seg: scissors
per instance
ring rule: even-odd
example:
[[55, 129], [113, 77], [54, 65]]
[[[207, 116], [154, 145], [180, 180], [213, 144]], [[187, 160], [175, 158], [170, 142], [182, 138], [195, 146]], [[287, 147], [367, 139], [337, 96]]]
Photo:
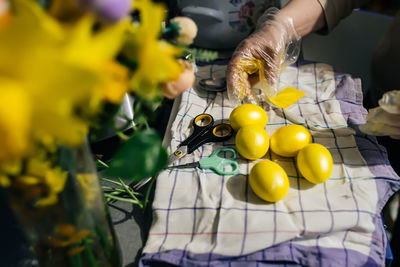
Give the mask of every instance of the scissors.
[[[209, 114], [202, 113], [198, 115], [194, 118], [192, 123], [194, 130], [192, 134], [180, 144], [176, 150], [169, 156], [168, 165], [172, 164], [172, 163], [186, 155], [191, 153], [203, 144], [211, 142], [220, 142], [228, 140], [233, 135], [234, 131], [232, 127], [228, 124], [224, 123], [220, 124], [214, 126], [214, 118]], [[138, 182], [133, 188], [136, 190], [140, 189], [142, 187], [152, 179], [152, 177], [149, 177]]]
[[178, 146], [177, 150], [171, 154], [169, 158], [168, 165], [172, 163], [186, 155], [191, 153], [203, 144], [211, 142], [220, 142], [228, 140], [233, 135], [234, 131], [232, 127], [229, 124], [223, 123], [214, 126], [214, 121], [213, 117], [209, 114], [202, 113], [196, 116], [193, 120], [192, 124], [194, 129], [193, 133]]
[[[211, 169], [216, 173], [220, 175], [236, 175], [239, 171], [239, 166], [236, 160], [237, 154], [235, 150], [231, 148], [219, 148], [206, 158], [203, 158], [196, 162], [175, 166], [168, 167], [168, 169], [175, 168], [193, 168], [198, 167], [202, 169]], [[230, 152], [230, 157], [222, 157], [219, 155], [223, 152]]]
[[201, 79], [199, 82], [199, 84], [204, 90], [212, 92], [221, 92], [226, 90], [226, 79], [224, 78], [209, 78], [205, 79]]

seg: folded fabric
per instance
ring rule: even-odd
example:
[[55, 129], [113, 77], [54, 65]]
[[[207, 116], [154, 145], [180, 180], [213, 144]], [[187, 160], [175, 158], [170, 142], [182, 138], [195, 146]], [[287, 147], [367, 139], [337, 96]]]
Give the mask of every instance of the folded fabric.
[[369, 110], [367, 117], [367, 123], [359, 126], [361, 131], [367, 134], [379, 136], [390, 136], [396, 139], [400, 139], [400, 90], [393, 90], [385, 93], [379, 101], [379, 107], [374, 108]]
[[[345, 74], [335, 73], [329, 64], [299, 63], [288, 68], [281, 74], [280, 83], [303, 91], [306, 95], [295, 104], [285, 109], [264, 107], [267, 111], [269, 119], [266, 129], [270, 136], [277, 129], [288, 124], [301, 124], [309, 129], [313, 137], [313, 142], [321, 144], [328, 148], [333, 157], [334, 165], [331, 178], [323, 184], [312, 185], [303, 178], [296, 167], [294, 158], [282, 158], [269, 151], [263, 159], [273, 160], [283, 167], [289, 177], [290, 187], [286, 197], [275, 203], [268, 203], [261, 200], [253, 193], [248, 183], [248, 175], [251, 168], [257, 161], [250, 161], [239, 157], [240, 174], [235, 176], [219, 176], [209, 170], [193, 169], [163, 171], [158, 177], [153, 205], [153, 221], [139, 266], [261, 266], [273, 264], [287, 264], [311, 266], [339, 266], [384, 265], [387, 241], [380, 214], [382, 208], [390, 196], [400, 188], [400, 181], [388, 162], [385, 149], [378, 145], [375, 139], [358, 131], [357, 125], [365, 122], [366, 111], [362, 106], [362, 94], [360, 80]], [[173, 151], [191, 132], [191, 121], [197, 115], [205, 112], [211, 114], [217, 122], [228, 122], [229, 115], [234, 107], [229, 103], [226, 93], [212, 93], [201, 90], [195, 86], [182, 95], [176, 117], [172, 118], [169, 150]], [[214, 150], [222, 146], [234, 148], [234, 137], [222, 144], [206, 144], [180, 160], [180, 164], [196, 161], [211, 154]], [[216, 65], [200, 66], [197, 73], [199, 79], [225, 74], [226, 65], [221, 63]]]

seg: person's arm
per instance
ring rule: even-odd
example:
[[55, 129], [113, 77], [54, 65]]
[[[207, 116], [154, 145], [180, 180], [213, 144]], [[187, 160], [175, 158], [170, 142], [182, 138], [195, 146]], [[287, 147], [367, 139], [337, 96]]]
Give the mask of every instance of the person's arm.
[[251, 89], [251, 74], [263, 69], [265, 79], [261, 81], [264, 93], [267, 92], [269, 98], [273, 97], [277, 92], [276, 86], [283, 61], [288, 64], [293, 62], [298, 58], [296, 53], [291, 54], [286, 52], [290, 50], [298, 52], [299, 48], [293, 50], [298, 44], [300, 38], [312, 32], [318, 31], [323, 32], [327, 32], [335, 26], [341, 18], [351, 13], [352, 9], [367, 1], [368, 0], [292, 0], [285, 7], [280, 10], [268, 10], [262, 15], [258, 21], [256, 31], [251, 35], [240, 43], [234, 53], [228, 67], [227, 78], [228, 95], [230, 99], [237, 103], [243, 101], [253, 103], [257, 103], [257, 97]]
[[356, 8], [358, 8], [365, 4], [371, 0], [318, 0], [323, 9], [325, 21], [325, 26], [322, 33], [327, 33], [334, 29], [337, 24], [344, 18], [351, 14], [352, 11]]
[[310, 33], [326, 28], [327, 32], [332, 30], [341, 20], [349, 15], [356, 7], [357, 9], [371, 0], [291, 0], [280, 12], [282, 16], [290, 17], [293, 18], [294, 26], [298, 34], [302, 37]]
[[[250, 36], [240, 43], [234, 53], [228, 67], [227, 79], [227, 83], [229, 98], [236, 102], [243, 101], [253, 103], [258, 103], [257, 97], [251, 89], [249, 74], [254, 73], [261, 69], [263, 70], [265, 79], [261, 81], [264, 93], [264, 95], [270, 98], [274, 97], [277, 92], [276, 85], [280, 71], [281, 64], [287, 59], [286, 50], [291, 43], [296, 46], [301, 37], [311, 32], [323, 28], [325, 24], [323, 9], [317, 0], [293, 0], [281, 10], [273, 9], [269, 9], [258, 19], [256, 31]], [[297, 54], [294, 52], [293, 60], [297, 59]]]
[[325, 22], [323, 9], [320, 3], [316, 0], [292, 0], [277, 14], [276, 19], [279, 20], [281, 16], [284, 19], [288, 18], [292, 18], [294, 27], [299, 36], [302, 37], [310, 33], [321, 29], [325, 26]]

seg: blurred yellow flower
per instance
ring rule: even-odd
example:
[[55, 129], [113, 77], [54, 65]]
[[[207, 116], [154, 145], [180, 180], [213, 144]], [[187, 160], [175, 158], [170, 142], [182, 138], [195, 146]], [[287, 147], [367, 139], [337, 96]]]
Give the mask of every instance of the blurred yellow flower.
[[95, 200], [97, 195], [101, 193], [96, 185], [98, 183], [98, 179], [97, 175], [92, 174], [88, 173], [80, 173], [78, 174], [77, 175], [77, 179], [83, 191], [83, 194], [85, 198], [85, 200], [89, 207], [93, 205], [93, 200]]
[[162, 22], [164, 19], [165, 10], [162, 5], [153, 3], [149, 0], [135, 0], [133, 4], [134, 8], [140, 12], [140, 23], [133, 25], [129, 30], [126, 43], [124, 49], [124, 54], [133, 61], [137, 62], [138, 66], [133, 75], [130, 81], [130, 87], [138, 96], [145, 98], [150, 99], [160, 94], [159, 84], [174, 80], [178, 78], [183, 69], [176, 59], [182, 53], [182, 49], [171, 45], [165, 41], [159, 39], [161, 31]]
[[[166, 11], [161, 4], [153, 4], [151, 0], [135, 0], [105, 1], [69, 0], [0, 0], [0, 189], [5, 192], [18, 220], [24, 227], [34, 252], [46, 247], [46, 254], [52, 255], [51, 260], [71, 259], [71, 264], [78, 266], [97, 265], [106, 262], [112, 263], [115, 247], [111, 229], [104, 212], [103, 195], [93, 163], [93, 156], [86, 141], [96, 134], [86, 137], [90, 126], [109, 127], [111, 123], [127, 119], [133, 131], [133, 146], [126, 142], [120, 149], [123, 166], [130, 166], [133, 158], [123, 150], [137, 152], [137, 148], [157, 152], [154, 166], [146, 166], [137, 170], [138, 174], [158, 172], [167, 158], [166, 152], [153, 131], [143, 131], [142, 125], [149, 129], [146, 104], [141, 107], [142, 98], [150, 99], [161, 95], [161, 88], [166, 82], [176, 80], [184, 69], [178, 60], [184, 50], [161, 40], [161, 26]], [[134, 99], [135, 123], [129, 115], [116, 113], [119, 106], [126, 107], [122, 100], [129, 90], [135, 92]], [[147, 194], [142, 201], [135, 197], [138, 193], [127, 190], [131, 197], [130, 201], [143, 207], [148, 200]], [[140, 12], [140, 20], [134, 24], [130, 15], [132, 1], [133, 8]], [[128, 132], [116, 128], [115, 133], [128, 138]], [[141, 163], [149, 157], [148, 153], [142, 153], [137, 160]], [[121, 200], [119, 193], [124, 190], [115, 188], [118, 195], [107, 194]], [[37, 257], [44, 260], [40, 264], [46, 265], [47, 257]]]
[[22, 165], [23, 165], [21, 160], [17, 159], [19, 160], [5, 160], [4, 162], [0, 162], [0, 175], [3, 174], [13, 176], [19, 175], [20, 174], [22, 169], [23, 169]]
[[[57, 166], [53, 167], [50, 161], [39, 157], [34, 157], [29, 159], [25, 167], [24, 173], [14, 178], [13, 187], [23, 192], [25, 197], [28, 201], [35, 200], [37, 206], [46, 206], [54, 204], [58, 201], [58, 194], [63, 190], [69, 174]], [[0, 175], [0, 186], [6, 187], [10, 185], [4, 177]]]
[[[78, 244], [85, 238], [90, 235], [91, 231], [87, 229], [83, 229], [78, 231], [75, 227], [76, 226], [70, 225], [65, 224], [63, 225], [57, 225], [55, 229], [55, 236], [57, 236], [58, 237], [51, 236], [47, 238], [47, 244], [54, 247], [65, 247], [74, 244]], [[68, 251], [68, 254], [75, 254], [77, 251], [73, 248]], [[59, 232], [60, 228], [64, 228], [61, 233]], [[79, 250], [80, 246], [75, 248]]]
[[31, 176], [38, 177], [40, 177], [44, 175], [44, 173], [51, 168], [51, 163], [43, 157], [37, 156], [38, 157], [33, 157], [28, 160], [26, 168], [26, 173]]
[[41, 180], [40, 182], [41, 178], [39, 177], [32, 176], [26, 175], [22, 175], [24, 176], [18, 176], [20, 177], [16, 178], [16, 181], [19, 187], [20, 187], [23, 189], [29, 187], [27, 186], [31, 186], [40, 184]]
[[[69, 145], [76, 145], [81, 143], [88, 130], [88, 123], [82, 113], [90, 114], [96, 110], [103, 99], [117, 102], [127, 90], [127, 83], [126, 70], [115, 62], [114, 58], [120, 49], [124, 39], [124, 34], [130, 22], [126, 21], [103, 27], [94, 32], [93, 28], [95, 21], [89, 16], [83, 17], [77, 24], [66, 26], [61, 24], [44, 12], [34, 1], [24, 0], [14, 0], [13, 5], [13, 13], [9, 21], [0, 31], [0, 96], [6, 95], [13, 100], [6, 102], [6, 98], [0, 97], [2, 104], [0, 111], [0, 138], [7, 141], [0, 144], [0, 162], [5, 154], [18, 156], [23, 155], [27, 148], [27, 144], [31, 144], [31, 138], [43, 144], [59, 143]], [[10, 95], [17, 88], [24, 93]], [[5, 152], [3, 146], [9, 146]], [[110, 65], [114, 66], [110, 73]], [[6, 118], [5, 114], [11, 118]]]
[[104, 84], [99, 86], [98, 89], [103, 98], [112, 103], [119, 103], [121, 102], [129, 87], [128, 82], [128, 70], [124, 67], [117, 63], [113, 61], [109, 61], [108, 64], [104, 64], [102, 72], [103, 71], [109, 75], [104, 75]]
[[15, 83], [11, 83], [6, 81], [2, 81], [0, 75], [0, 83], [2, 87], [0, 90], [0, 97], [1, 101], [0, 110], [0, 162], [15, 160], [26, 154], [28, 147], [28, 138], [29, 134], [28, 131], [30, 127], [31, 117], [31, 110], [32, 108], [30, 100], [22, 88]]
[[46, 171], [44, 177], [44, 182], [46, 185], [48, 190], [47, 192], [47, 196], [38, 200], [36, 203], [37, 206], [45, 206], [55, 204], [58, 200], [58, 195], [64, 188], [67, 178], [67, 173], [63, 171], [58, 167], [54, 167], [56, 168], [51, 168]]
[[92, 29], [95, 22], [94, 18], [90, 16], [85, 16], [72, 30], [68, 38], [69, 40], [64, 49], [63, 53], [69, 62], [73, 62], [78, 65], [82, 65], [98, 74], [100, 79], [100, 83], [95, 89], [94, 99], [99, 101], [105, 99], [113, 103], [119, 103], [122, 99], [124, 95], [128, 90], [128, 70], [113, 59], [121, 49], [125, 38], [126, 32], [130, 26], [130, 20], [126, 19], [118, 23], [106, 26], [94, 33]]
[[10, 180], [7, 176], [1, 175], [0, 176], [0, 187], [9, 187], [11, 185], [11, 181]]

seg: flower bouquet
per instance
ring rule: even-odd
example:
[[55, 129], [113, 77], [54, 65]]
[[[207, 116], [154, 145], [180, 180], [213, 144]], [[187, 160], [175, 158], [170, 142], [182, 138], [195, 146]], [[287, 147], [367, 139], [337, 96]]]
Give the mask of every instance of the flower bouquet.
[[[107, 174], [111, 177], [120, 177], [137, 181], [156, 174], [166, 165], [167, 155], [156, 132], [149, 127], [143, 110], [154, 111], [164, 97], [173, 98], [193, 84], [194, 76], [191, 65], [186, 59], [191, 52], [188, 46], [196, 34], [196, 28], [184, 18], [178, 18], [167, 27], [162, 27], [166, 13], [165, 6], [145, 0], [0, 0], [0, 153], [0, 193], [5, 196], [26, 234], [41, 266], [120, 266], [120, 261], [117, 243], [103, 199], [102, 191], [98, 180], [93, 156], [89, 149], [87, 138], [90, 129], [97, 130], [113, 125], [121, 102], [128, 94], [134, 98], [135, 117], [127, 120], [131, 130], [128, 135], [120, 129], [114, 129], [123, 139], [124, 143], [107, 166]], [[118, 199], [121, 189], [113, 188], [107, 199]], [[133, 198], [137, 199], [138, 194], [120, 183]]]

